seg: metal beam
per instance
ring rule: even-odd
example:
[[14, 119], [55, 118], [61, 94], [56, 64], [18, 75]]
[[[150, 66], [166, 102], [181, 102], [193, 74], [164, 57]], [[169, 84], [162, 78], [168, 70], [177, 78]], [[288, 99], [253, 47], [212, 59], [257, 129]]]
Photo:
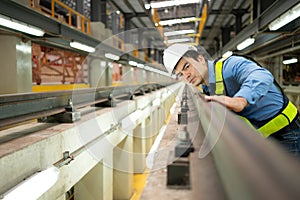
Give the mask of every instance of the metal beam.
[[130, 96], [136, 93], [140, 93], [142, 91], [149, 91], [163, 87], [169, 85], [169, 83], [160, 83], [158, 84], [154, 83], [152, 84], [147, 84], [131, 86], [112, 87], [108, 87], [85, 89], [74, 90], [66, 91], [62, 91], [43, 93], [30, 93], [7, 95], [0, 95], [0, 127], [1, 127], [41, 117], [43, 117], [65, 112], [68, 105], [69, 100], [71, 100], [73, 104], [74, 108], [79, 108], [85, 106], [94, 105], [101, 102], [106, 101], [112, 98], [124, 97], [124, 95]]
[[290, 8], [300, 2], [297, 0], [292, 0], [290, 1], [279, 1], [275, 2], [273, 6], [266, 10], [265, 11], [262, 15], [258, 16], [254, 21], [242, 30], [222, 48], [222, 51], [225, 52], [229, 50], [235, 49], [236, 45], [240, 43], [247, 38], [251, 36], [252, 36], [258, 32], [265, 29], [267, 25]]
[[4, 15], [8, 16], [21, 21], [41, 28], [54, 34], [59, 35], [60, 35], [60, 27], [58, 22], [54, 20], [49, 17], [42, 14], [34, 10], [24, 6], [20, 4], [10, 0], [3, 0], [1, 1], [0, 2], [0, 13]]

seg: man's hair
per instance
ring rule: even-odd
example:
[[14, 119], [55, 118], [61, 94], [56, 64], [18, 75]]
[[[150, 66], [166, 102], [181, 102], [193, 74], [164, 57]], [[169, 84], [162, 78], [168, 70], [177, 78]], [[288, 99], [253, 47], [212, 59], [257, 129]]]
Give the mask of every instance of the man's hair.
[[197, 51], [191, 50], [187, 51], [183, 56], [184, 57], [188, 57], [192, 58], [197, 61], [198, 60], [198, 56], [201, 55], [202, 55], [207, 63], [208, 60], [212, 60], [211, 57], [205, 49], [201, 46], [199, 46], [198, 48], [197, 46]]

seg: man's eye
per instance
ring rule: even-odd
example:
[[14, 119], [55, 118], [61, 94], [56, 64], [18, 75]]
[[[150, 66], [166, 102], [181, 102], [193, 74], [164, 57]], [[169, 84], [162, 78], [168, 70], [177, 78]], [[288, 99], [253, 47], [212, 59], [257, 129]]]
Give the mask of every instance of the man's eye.
[[183, 71], [187, 70], [188, 68], [189, 70], [190, 65], [188, 64], [184, 66]]
[[184, 75], [182, 73], [178, 73], [176, 76], [178, 77], [176, 78], [180, 78]]

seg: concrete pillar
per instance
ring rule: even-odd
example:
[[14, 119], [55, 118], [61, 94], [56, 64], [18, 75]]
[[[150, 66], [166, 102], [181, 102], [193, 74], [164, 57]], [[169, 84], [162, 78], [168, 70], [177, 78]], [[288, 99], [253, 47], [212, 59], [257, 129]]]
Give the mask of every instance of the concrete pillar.
[[158, 122], [157, 115], [157, 109], [154, 110], [153, 109], [150, 115], [151, 117], [151, 134], [150, 132], [151, 136], [151, 147], [152, 145], [155, 140], [156, 136], [158, 132], [158, 125], [157, 120]]
[[133, 157], [134, 165], [134, 173], [142, 173], [145, 171], [146, 167], [146, 136], [144, 131], [142, 131], [142, 124], [139, 124], [133, 131], [133, 153], [134, 159]]
[[124, 66], [123, 69], [123, 77], [122, 77], [123, 83], [124, 85], [128, 85], [135, 84], [133, 83], [137, 80], [135, 78], [134, 71], [133, 67], [128, 66]]
[[123, 141], [116, 146], [113, 151], [113, 163], [114, 167], [113, 178], [113, 199], [115, 200], [126, 199], [130, 199], [132, 196], [134, 191], [133, 188], [133, 154], [132, 156], [133, 148], [133, 138], [131, 137], [126, 137]]
[[106, 154], [104, 159], [103, 162], [103, 186], [102, 184], [103, 190], [103, 194], [102, 196], [104, 200], [108, 200], [113, 199], [113, 171], [114, 173], [113, 164], [113, 151], [109, 151], [109, 154], [108, 152], [104, 153]]
[[138, 84], [144, 84], [146, 80], [146, 76], [145, 78], [146, 72], [144, 70], [138, 69], [136, 72], [136, 77], [137, 79], [136, 80]]
[[0, 38], [1, 47], [0, 52], [1, 67], [0, 82], [1, 87], [0, 94], [19, 93], [28, 92], [32, 92], [32, 64], [31, 41], [22, 41], [19, 37], [3, 35]]
[[112, 85], [112, 68], [110, 67], [110, 63], [107, 62], [98, 58], [94, 58], [87, 61], [89, 64], [89, 71], [90, 83], [91, 87], [95, 87], [108, 86]]
[[150, 150], [153, 143], [151, 128], [152, 126], [151, 127], [152, 118], [151, 120], [149, 116], [148, 118], [146, 118], [144, 122], [142, 124], [142, 131], [144, 136], [145, 134], [146, 142], [146, 152], [148, 153]]
[[112, 18], [112, 22], [113, 22], [111, 26], [112, 26], [112, 34], [115, 35], [119, 33], [120, 31], [120, 15], [115, 12], [114, 12], [111, 14]]
[[98, 199], [99, 200], [104, 199], [103, 196], [103, 164], [99, 163], [84, 176], [74, 187], [74, 193], [75, 199], [79, 199], [90, 200]]

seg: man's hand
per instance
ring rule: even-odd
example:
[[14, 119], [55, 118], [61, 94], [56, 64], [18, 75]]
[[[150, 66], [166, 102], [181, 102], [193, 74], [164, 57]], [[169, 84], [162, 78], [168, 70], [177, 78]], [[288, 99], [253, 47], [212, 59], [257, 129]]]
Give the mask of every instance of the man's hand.
[[205, 100], [210, 101], [214, 101], [219, 103], [225, 106], [229, 109], [235, 112], [241, 112], [248, 104], [247, 100], [245, 98], [241, 97], [237, 97], [219, 96], [205, 96]]

